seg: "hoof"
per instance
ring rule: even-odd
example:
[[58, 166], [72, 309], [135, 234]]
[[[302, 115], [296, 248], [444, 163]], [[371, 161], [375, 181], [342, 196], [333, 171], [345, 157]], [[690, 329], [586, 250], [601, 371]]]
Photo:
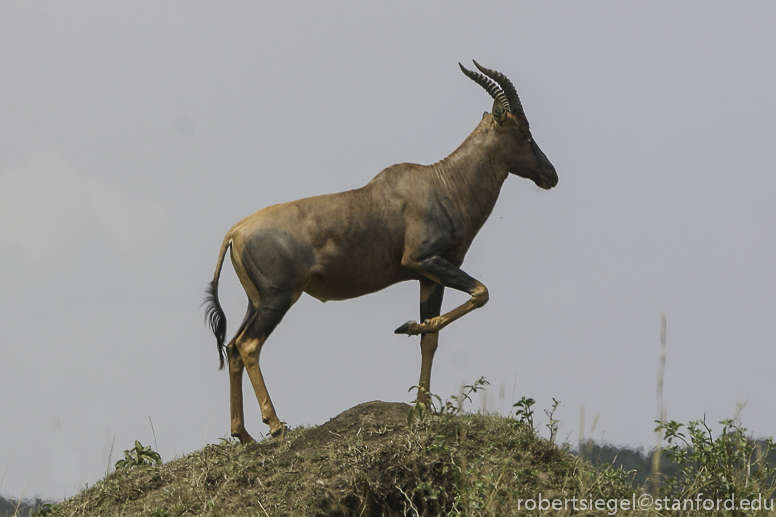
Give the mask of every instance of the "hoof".
[[271, 437], [282, 437], [286, 434], [286, 429], [285, 425], [281, 425], [281, 427], [275, 430], [270, 432]]
[[397, 328], [394, 332], [396, 334], [406, 334], [411, 335], [410, 333], [410, 329], [413, 324], [417, 325], [415, 324], [417, 323], [413, 321], [409, 321]]
[[234, 432], [230, 434], [234, 438], [236, 438], [243, 444], [253, 443], [255, 440], [245, 431], [241, 432]]
[[415, 321], [409, 321], [398, 328], [394, 332], [397, 334], [407, 334], [408, 336], [424, 334], [428, 333], [433, 331], [429, 329], [429, 320], [426, 320], [422, 323], [418, 323]]

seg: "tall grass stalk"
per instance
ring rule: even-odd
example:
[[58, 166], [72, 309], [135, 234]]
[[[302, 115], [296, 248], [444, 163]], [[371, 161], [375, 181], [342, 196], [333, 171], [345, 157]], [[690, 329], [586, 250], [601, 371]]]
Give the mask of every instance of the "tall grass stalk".
[[158, 446], [155, 434], [154, 426], [153, 425], [150, 415], [148, 415], [148, 418], [151, 426], [153, 438], [154, 438], [154, 450], [158, 451]]
[[[664, 376], [666, 357], [666, 317], [664, 313], [661, 313], [660, 352], [659, 369], [657, 383], [657, 420], [664, 423], [666, 419], [666, 410], [663, 398], [663, 392]], [[659, 428], [655, 429], [656, 437], [656, 446], [653, 458], [653, 474], [652, 489], [654, 494], [657, 495], [660, 483], [660, 465], [662, 453], [662, 434]]]
[[112, 455], [114, 450], [115, 440], [115, 433], [114, 436], [112, 440], [109, 452], [108, 464], [106, 470], [106, 476], [110, 473], [112, 465]]

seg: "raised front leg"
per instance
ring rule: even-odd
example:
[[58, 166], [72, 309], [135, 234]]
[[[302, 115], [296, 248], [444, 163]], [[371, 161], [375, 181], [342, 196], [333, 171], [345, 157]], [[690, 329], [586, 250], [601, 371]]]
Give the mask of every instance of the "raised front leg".
[[413, 335], [437, 332], [446, 326], [469, 312], [486, 304], [489, 298], [487, 288], [481, 283], [447, 260], [436, 255], [415, 263], [406, 264], [430, 279], [447, 287], [468, 293], [472, 297], [468, 301], [445, 314], [425, 319], [420, 323], [413, 321], [409, 321], [395, 330], [395, 333]]

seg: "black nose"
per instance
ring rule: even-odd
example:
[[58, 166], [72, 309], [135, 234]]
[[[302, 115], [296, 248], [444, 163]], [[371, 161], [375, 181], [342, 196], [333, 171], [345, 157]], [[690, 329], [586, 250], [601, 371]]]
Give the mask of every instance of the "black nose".
[[546, 189], [550, 189], [556, 186], [558, 182], [558, 176], [554, 166], [550, 165], [543, 171], [542, 176], [542, 185], [539, 187]]

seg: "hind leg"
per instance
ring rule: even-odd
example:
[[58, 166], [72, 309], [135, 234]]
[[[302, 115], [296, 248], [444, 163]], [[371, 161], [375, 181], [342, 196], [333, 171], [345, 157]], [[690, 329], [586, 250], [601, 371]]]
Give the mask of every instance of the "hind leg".
[[231, 427], [231, 436], [238, 438], [243, 444], [255, 441], [246, 430], [244, 423], [244, 412], [242, 384], [244, 364], [236, 346], [237, 340], [243, 336], [247, 327], [256, 316], [256, 311], [252, 303], [249, 302], [246, 314], [236, 334], [226, 348], [230, 380], [230, 405]]
[[271, 436], [277, 436], [282, 434], [285, 428], [282, 422], [278, 418], [266, 387], [259, 363], [260, 352], [267, 338], [277, 325], [295, 300], [291, 293], [275, 295], [274, 297], [266, 296], [262, 297], [262, 307], [258, 310], [257, 317], [250, 322], [245, 330], [235, 342], [236, 348], [242, 363], [247, 371], [261, 410], [262, 421], [269, 425]]
[[235, 348], [249, 377], [260, 406], [263, 422], [267, 423], [273, 436], [281, 435], [285, 428], [277, 416], [268, 392], [259, 364], [260, 352], [266, 340], [291, 306], [298, 300], [310, 278], [310, 267], [314, 261], [314, 250], [286, 232], [269, 228], [246, 228], [245, 232], [238, 229], [232, 233], [232, 260], [235, 271], [254, 308], [252, 316], [244, 322], [244, 331], [234, 340]]
[[240, 355], [233, 342], [227, 348], [227, 354], [229, 367], [230, 381], [230, 404], [231, 426], [231, 435], [239, 439], [241, 443], [249, 443], [255, 441], [246, 430], [244, 424], [243, 396], [242, 389], [242, 382], [244, 365]]

